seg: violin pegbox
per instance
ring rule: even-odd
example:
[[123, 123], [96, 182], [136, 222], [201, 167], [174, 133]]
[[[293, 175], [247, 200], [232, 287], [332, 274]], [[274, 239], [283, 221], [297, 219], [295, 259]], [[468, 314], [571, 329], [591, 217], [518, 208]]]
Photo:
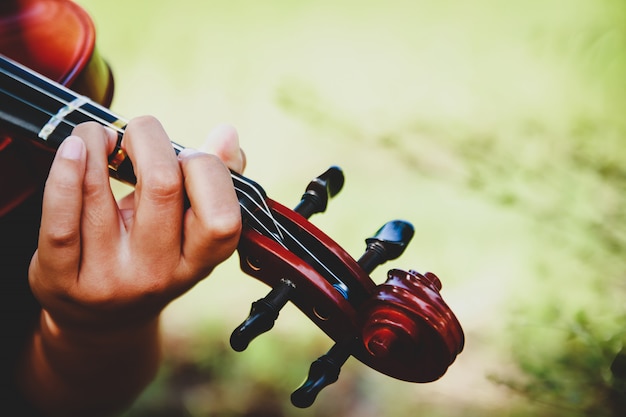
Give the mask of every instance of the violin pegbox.
[[441, 283], [435, 274], [391, 269], [384, 284], [376, 285], [369, 276], [377, 266], [401, 256], [414, 235], [414, 228], [410, 223], [400, 220], [391, 221], [382, 226], [374, 236], [366, 239], [365, 252], [356, 260], [307, 220], [313, 214], [325, 211], [329, 200], [341, 190], [345, 179], [339, 167], [332, 167], [309, 183], [299, 204], [292, 211], [267, 197], [261, 189], [259, 193], [266, 201], [247, 213], [254, 216], [247, 222], [246, 217], [238, 250], [242, 270], [272, 287], [268, 295], [253, 303], [248, 317], [231, 335], [231, 347], [237, 351], [245, 350], [253, 339], [272, 328], [282, 307], [291, 301], [336, 343], [327, 352], [312, 363], [306, 380], [290, 397], [296, 407], [304, 408], [312, 405], [320, 391], [337, 380], [343, 364], [352, 356], [373, 369], [397, 379], [413, 382], [429, 382], [440, 378], [463, 349], [464, 337], [460, 324], [440, 295]]

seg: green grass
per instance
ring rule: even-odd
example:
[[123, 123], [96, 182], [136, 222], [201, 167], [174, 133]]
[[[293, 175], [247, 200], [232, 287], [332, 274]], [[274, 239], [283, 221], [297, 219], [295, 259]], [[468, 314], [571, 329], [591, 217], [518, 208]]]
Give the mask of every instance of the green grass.
[[[441, 381], [419, 387], [394, 381], [354, 365], [346, 373], [347, 384], [327, 390], [354, 395], [353, 415], [395, 415], [427, 409], [429, 416], [478, 415], [584, 415], [588, 402], [602, 402], [594, 388], [612, 386], [607, 376], [608, 362], [622, 344], [626, 227], [624, 215], [626, 179], [624, 146], [626, 91], [626, 7], [617, 1], [579, 0], [436, 2], [391, 0], [384, 2], [278, 1], [189, 1], [171, 2], [82, 0], [97, 22], [99, 47], [114, 69], [117, 89], [113, 108], [127, 117], [148, 113], [158, 115], [175, 141], [197, 147], [212, 126], [226, 121], [237, 126], [249, 160], [247, 175], [263, 184], [270, 196], [290, 207], [296, 204], [306, 183], [333, 163], [343, 167], [347, 177], [345, 189], [314, 222], [358, 258], [365, 239], [387, 220], [406, 217], [417, 227], [416, 239], [395, 266], [435, 271], [443, 280], [443, 295], [464, 325], [468, 346]], [[213, 350], [228, 369], [213, 363], [211, 385], [224, 399], [230, 388], [253, 395], [255, 385], [283, 398], [305, 373], [309, 362], [327, 349], [326, 342], [296, 310], [284, 315], [259, 348], [263, 353], [239, 355], [218, 347], [247, 312], [249, 302], [261, 296], [267, 289], [239, 273], [234, 258], [193, 291], [172, 305], [165, 322], [170, 332], [190, 346], [205, 343], [208, 349], [197, 357], [210, 362]], [[519, 388], [521, 396], [489, 378], [501, 380], [529, 379], [537, 384], [567, 378], [580, 381], [550, 390], [550, 398]], [[272, 415], [332, 415], [330, 402], [306, 414], [284, 405]], [[252, 415], [226, 399], [221, 410], [198, 415]], [[571, 366], [578, 376], [567, 375], [563, 366], [572, 355], [590, 362]], [[275, 362], [276, 357], [293, 362], [294, 375], [286, 375]], [[570, 394], [581, 389], [586, 401], [573, 401]], [[137, 412], [155, 398], [148, 396], [134, 408]], [[151, 387], [151, 392], [173, 391], [162, 384]], [[386, 269], [381, 267], [373, 276], [380, 282]], [[602, 346], [602, 355], [596, 355], [593, 346]], [[313, 349], [301, 340], [315, 340]], [[352, 415], [345, 408], [333, 414]]]

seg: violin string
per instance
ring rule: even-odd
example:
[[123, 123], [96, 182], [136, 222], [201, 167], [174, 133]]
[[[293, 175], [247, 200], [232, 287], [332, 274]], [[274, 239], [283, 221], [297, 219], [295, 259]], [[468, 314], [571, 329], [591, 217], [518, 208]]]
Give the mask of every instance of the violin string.
[[[5, 75], [21, 84], [26, 86], [65, 106], [70, 106], [69, 102], [46, 90], [32, 83], [17, 75], [0, 68], [0, 73]], [[274, 224], [280, 238], [282, 238], [282, 234], [277, 222], [274, 218], [261, 193], [253, 184], [242, 178], [237, 178], [231, 174], [232, 178], [240, 181], [255, 191], [255, 193], [262, 203], [263, 207], [260, 206], [256, 199], [245, 193], [245, 194]], [[121, 135], [125, 130], [81, 107], [76, 107], [74, 110], [112, 129]], [[74, 92], [61, 85], [59, 85], [39, 74], [24, 68], [25, 71], [39, 79], [44, 84], [51, 84], [64, 91], [75, 99], [79, 96]], [[34, 104], [3, 90], [4, 93], [17, 100], [51, 117], [55, 116], [52, 113], [39, 107]], [[100, 105], [85, 97], [86, 104], [89, 104], [105, 113], [112, 114], [110, 110]], [[77, 125], [68, 121], [64, 118], [60, 121], [73, 128]], [[117, 115], [113, 115], [116, 119], [126, 124], [128, 123]], [[243, 189], [235, 188], [239, 191], [243, 192]], [[275, 234], [267, 230], [271, 235]]]
[[[230, 175], [235, 180], [245, 184], [257, 193], [264, 205], [262, 205], [246, 191], [242, 188], [234, 184], [236, 190], [242, 194], [250, 201], [273, 222], [279, 232], [278, 234], [282, 239], [282, 233], [280, 233], [280, 228], [278, 228], [278, 223], [273, 217], [269, 208], [266, 204], [259, 190], [250, 183], [241, 178]], [[0, 92], [7, 96], [19, 101], [47, 116], [54, 116], [51, 112], [12, 93], [0, 87]], [[274, 236], [277, 234], [272, 232], [261, 221], [257, 221], [265, 230], [269, 236]], [[60, 122], [72, 128], [76, 127], [76, 124], [64, 119]], [[109, 123], [100, 118], [97, 121], [106, 126], [114, 127]], [[65, 100], [47, 94], [49, 97], [53, 98], [63, 105]], [[253, 213], [242, 205], [245, 210], [251, 217], [256, 219]], [[82, 113], [87, 116], [92, 117], [90, 113], [83, 110]], [[116, 128], [121, 134], [125, 131], [120, 128]], [[280, 244], [280, 239], [274, 239]], [[43, 93], [45, 92], [39, 89], [37, 91]], [[5, 73], [1, 69], [0, 72]], [[92, 116], [95, 120], [96, 116]]]
[[[241, 188], [235, 185], [235, 189], [244, 195], [266, 216], [273, 222], [281, 236], [277, 236], [261, 221], [257, 218], [255, 214], [242, 204], [239, 205], [249, 216], [257, 221], [265, 231], [267, 236], [271, 238], [286, 249], [288, 249], [283, 241], [284, 237], [281, 232], [283, 232], [289, 236], [293, 242], [340, 284], [343, 289], [347, 291], [345, 283], [320, 260], [296, 237], [285, 227], [275, 219], [261, 194], [255, 186], [249, 183], [245, 183], [258, 193], [264, 206], [260, 204], [245, 191]], [[64, 105], [69, 105], [67, 101], [1, 68], [0, 73], [1, 73], [11, 78]], [[107, 121], [80, 107], [75, 110], [97, 122], [103, 125], [111, 128], [120, 134], [124, 134], [124, 129], [114, 125]], [[19, 101], [42, 113], [52, 117], [52, 113], [1, 88], [2, 93]], [[105, 112], [109, 112], [109, 110], [88, 99], [88, 103], [100, 109]], [[63, 118], [62, 122], [73, 128], [77, 125]], [[28, 72], [38, 77], [45, 82], [50, 82], [38, 73]], [[76, 97], [76, 93], [68, 89], [62, 88], [69, 94]], [[231, 175], [234, 180], [245, 182], [244, 180]]]
[[[279, 227], [291, 238], [293, 242], [321, 267], [321, 268], [325, 270], [327, 274], [333, 277], [337, 282], [337, 284], [341, 290], [340, 292], [346, 299], [349, 292], [347, 285], [323, 262], [309, 249], [296, 237], [286, 228], [281, 224], [279, 222]], [[337, 288], [333, 285], [337, 289]]]
[[[0, 73], [5, 75], [21, 84], [26, 86], [52, 99], [65, 106], [69, 105], [69, 102], [54, 94], [21, 77], [0, 67]], [[115, 125], [80, 107], [76, 111], [114, 130], [118, 133], [123, 134], [124, 130], [120, 127]], [[26, 68], [22, 68], [37, 78], [44, 84], [51, 84], [75, 98], [79, 97], [76, 93], [53, 81], [48, 79], [41, 75]], [[110, 110], [94, 102], [86, 97], [87, 102], [105, 113], [110, 113]], [[21, 98], [11, 95], [14, 98], [18, 99], [23, 103], [39, 110], [34, 104], [21, 99]], [[48, 115], [52, 117], [54, 115], [47, 110], [42, 110], [44, 114]], [[124, 119], [116, 116], [120, 122], [127, 123]], [[76, 125], [64, 120], [72, 128]]]

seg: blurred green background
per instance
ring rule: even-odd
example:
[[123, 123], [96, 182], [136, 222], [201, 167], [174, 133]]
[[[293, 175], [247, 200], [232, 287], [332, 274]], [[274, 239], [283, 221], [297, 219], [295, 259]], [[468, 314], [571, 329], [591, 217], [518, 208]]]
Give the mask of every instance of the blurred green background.
[[[356, 257], [363, 253], [364, 241], [389, 219], [404, 218], [415, 224], [417, 237], [393, 267], [437, 272], [443, 283], [442, 294], [465, 328], [466, 348], [442, 379], [430, 384], [409, 384], [382, 376], [351, 359], [344, 367], [340, 380], [322, 393], [313, 407], [302, 411], [289, 405], [289, 393], [305, 379], [309, 364], [332, 344], [293, 306], [283, 310], [275, 328], [238, 354], [228, 348], [229, 332], [247, 316], [250, 302], [266, 294], [267, 288], [239, 271], [236, 255], [168, 309], [164, 317], [166, 358], [161, 374], [125, 416], [498, 416], [626, 416], [624, 370], [609, 368], [626, 340], [626, 196], [626, 150], [622, 144], [626, 131], [626, 3], [618, 0], [477, 0], [470, 2], [443, 0], [332, 1], [320, 0], [215, 1], [79, 0], [96, 21], [99, 49], [112, 66], [117, 81], [113, 110], [127, 117], [150, 113], [159, 117], [175, 142], [198, 147], [213, 126], [226, 122], [237, 127], [249, 162], [246, 174], [261, 183], [273, 199], [294, 207], [308, 181], [334, 163], [344, 168], [347, 184], [325, 213], [312, 221]], [[372, 277], [383, 282], [387, 268], [381, 266]]]

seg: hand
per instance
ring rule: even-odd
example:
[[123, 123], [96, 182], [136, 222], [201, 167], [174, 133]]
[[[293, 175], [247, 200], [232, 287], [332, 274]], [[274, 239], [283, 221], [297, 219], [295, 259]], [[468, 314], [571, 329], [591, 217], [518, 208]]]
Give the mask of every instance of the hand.
[[[45, 189], [39, 247], [32, 260], [29, 277], [32, 289], [50, 320], [56, 325], [98, 329], [110, 326], [126, 326], [147, 321], [157, 316], [165, 305], [192, 287], [235, 250], [241, 225], [239, 208], [229, 172], [221, 160], [212, 155], [185, 149], [177, 158], [172, 150], [170, 141], [160, 124], [153, 118], [145, 117], [132, 120], [126, 130], [122, 144], [134, 165], [137, 181], [135, 191], [117, 204], [110, 189], [106, 157], [112, 152], [116, 139], [116, 134], [94, 123], [80, 124], [58, 150]], [[242, 171], [245, 166], [245, 157], [239, 146], [236, 130], [222, 125], [210, 135], [209, 146], [235, 171]], [[192, 206], [184, 211], [183, 198], [185, 191]]]
[[[177, 157], [164, 130], [154, 118], [144, 117], [130, 121], [121, 144], [133, 162], [137, 179], [135, 191], [117, 203], [114, 198], [109, 183], [107, 157], [114, 150], [117, 134], [95, 123], [80, 124], [58, 149], [45, 188], [38, 250], [31, 261], [29, 279], [32, 290], [42, 306], [41, 318], [16, 367], [18, 384], [25, 396], [36, 408], [50, 416], [106, 416], [127, 406], [155, 375], [160, 359], [158, 314], [172, 300], [192, 287], [235, 250], [241, 227], [240, 210], [229, 171], [219, 157], [190, 150], [183, 151]], [[222, 126], [210, 136], [210, 145], [233, 170], [242, 171], [246, 164], [234, 129]], [[184, 208], [185, 192], [191, 207]]]

